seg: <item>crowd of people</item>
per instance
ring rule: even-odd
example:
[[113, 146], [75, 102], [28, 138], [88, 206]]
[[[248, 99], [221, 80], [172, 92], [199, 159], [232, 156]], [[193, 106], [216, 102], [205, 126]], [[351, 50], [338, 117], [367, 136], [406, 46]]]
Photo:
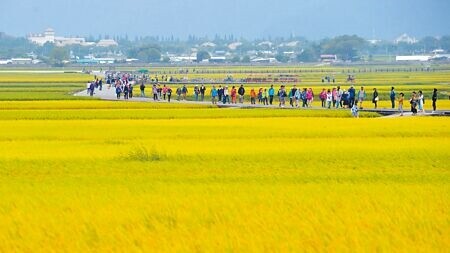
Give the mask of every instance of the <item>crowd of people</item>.
[[[212, 104], [222, 103], [223, 104], [243, 104], [248, 93], [251, 105], [257, 104], [270, 106], [277, 102], [279, 107], [300, 107], [307, 108], [312, 107], [313, 102], [317, 97], [320, 101], [321, 107], [331, 109], [347, 108], [351, 110], [354, 116], [358, 117], [358, 109], [362, 109], [368, 95], [363, 85], [357, 91], [353, 84], [347, 89], [342, 89], [340, 85], [327, 89], [323, 88], [320, 93], [316, 96], [312, 88], [300, 88], [294, 84], [289, 90], [285, 85], [281, 85], [277, 91], [272, 84], [267, 88], [260, 87], [260, 88], [251, 87], [249, 94], [242, 83], [239, 87], [235, 86], [221, 85], [216, 86], [212, 85], [208, 93]], [[133, 87], [136, 82], [125, 74], [118, 78], [108, 79], [107, 83], [109, 88], [114, 86], [117, 98], [120, 99], [122, 94], [124, 99], [128, 99], [133, 97]], [[151, 83], [151, 89], [154, 101], [171, 101], [172, 93], [172, 88], [165, 84]], [[414, 115], [425, 112], [424, 107], [425, 100], [423, 92], [419, 90], [418, 92], [412, 92], [409, 102], [411, 106], [411, 111]], [[404, 112], [405, 93], [401, 93], [397, 94], [395, 88], [391, 87], [389, 94], [392, 109], [397, 108], [401, 116]], [[207, 90], [206, 86], [204, 84], [193, 86], [193, 101], [205, 101]], [[176, 97], [177, 101], [187, 100], [189, 92], [187, 85], [183, 85], [176, 88]], [[87, 84], [87, 92], [92, 96], [96, 88], [102, 91], [102, 79], [97, 79]], [[371, 99], [375, 109], [377, 109], [380, 98], [377, 88], [373, 88]], [[438, 96], [437, 89], [434, 89], [431, 97], [432, 101], [433, 112], [436, 111], [436, 103]], [[145, 91], [146, 86], [143, 80], [139, 86], [141, 97], [146, 97]]]

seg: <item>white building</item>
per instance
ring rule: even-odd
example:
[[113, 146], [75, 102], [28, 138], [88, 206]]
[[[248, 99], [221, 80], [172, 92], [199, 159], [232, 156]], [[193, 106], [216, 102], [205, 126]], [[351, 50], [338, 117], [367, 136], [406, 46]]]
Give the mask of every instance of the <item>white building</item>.
[[45, 30], [43, 34], [31, 34], [28, 36], [28, 40], [32, 42], [41, 46], [48, 42], [51, 43], [55, 43], [55, 33], [53, 29], [49, 28]]
[[442, 49], [436, 49], [431, 52], [431, 53], [435, 55], [439, 54], [443, 54], [446, 52]]
[[195, 62], [197, 59], [196, 55], [192, 55], [188, 56], [173, 56], [168, 58], [170, 58], [170, 62], [176, 62], [174, 63], [181, 62], [187, 62], [192, 63], [190, 62]]
[[210, 47], [216, 47], [217, 45], [215, 43], [211, 42], [206, 42], [200, 45], [200, 46], [205, 48]]
[[256, 45], [260, 46], [264, 46], [271, 47], [273, 46], [273, 43], [269, 41], [262, 41], [264, 42], [260, 42], [260, 43]]
[[396, 56], [396, 61], [429, 61], [431, 58], [431, 56], [425, 55], [411, 55], [409, 56]]
[[105, 47], [118, 46], [118, 44], [115, 40], [109, 39], [102, 39], [104, 40], [100, 40], [97, 44], [97, 47]]
[[55, 37], [55, 38], [54, 42], [56, 46], [62, 47], [72, 45], [84, 45], [86, 42], [84, 38], [73, 38], [59, 37]]
[[235, 50], [243, 44], [240, 42], [234, 42], [230, 44], [229, 43], [228, 48], [231, 50]]
[[88, 46], [95, 45], [95, 43], [91, 42], [86, 42], [85, 38], [71, 37], [57, 37], [55, 36], [55, 32], [53, 29], [49, 28], [45, 30], [43, 34], [32, 34], [28, 36], [28, 40], [32, 42], [41, 46], [42, 46], [46, 43], [53, 43], [57, 46], [63, 47], [64, 46], [73, 45], [77, 45]]
[[290, 41], [292, 42], [283, 43], [278, 46], [282, 47], [297, 47], [300, 43], [300, 41]]
[[277, 63], [278, 61], [274, 58], [269, 57], [269, 58], [258, 57], [251, 60], [252, 63]]
[[418, 42], [416, 38], [408, 36], [406, 33], [399, 36], [399, 37], [394, 40], [395, 44], [402, 43], [413, 44]]
[[11, 61], [12, 64], [31, 64], [33, 63], [33, 59], [31, 58], [12, 58]]
[[11, 59], [0, 59], [0, 65], [3, 65], [12, 64], [12, 63]]
[[320, 58], [321, 62], [336, 62], [338, 60], [337, 55], [325, 54], [321, 55], [320, 54]]

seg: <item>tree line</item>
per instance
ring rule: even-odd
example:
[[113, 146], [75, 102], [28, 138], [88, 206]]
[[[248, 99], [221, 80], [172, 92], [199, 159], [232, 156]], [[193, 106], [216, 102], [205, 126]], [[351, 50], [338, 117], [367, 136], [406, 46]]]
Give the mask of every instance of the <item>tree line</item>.
[[[393, 55], [426, 54], [435, 49], [442, 49], [450, 53], [450, 36], [434, 37], [428, 36], [421, 39], [416, 43], [410, 44], [402, 42], [396, 43], [389, 41], [379, 41], [372, 43], [367, 40], [356, 35], [345, 35], [314, 41], [308, 40], [302, 37], [280, 38], [269, 38], [250, 40], [229, 35], [224, 37], [217, 36], [213, 39], [191, 36], [186, 40], [176, 39], [172, 36], [166, 37], [137, 37], [132, 40], [127, 37], [101, 36], [97, 38], [113, 38], [118, 40], [119, 46], [109, 48], [74, 45], [63, 47], [57, 47], [50, 43], [40, 46], [29, 42], [26, 38], [9, 36], [0, 32], [0, 59], [19, 57], [27, 57], [31, 52], [45, 62], [53, 65], [61, 63], [70, 59], [70, 55], [81, 57], [88, 55], [93, 55], [97, 57], [103, 57], [113, 55], [121, 55], [128, 58], [135, 58], [145, 62], [169, 62], [168, 54], [177, 55], [190, 55], [194, 52], [198, 61], [209, 59], [219, 52], [227, 57], [227, 62], [250, 62], [251, 57], [274, 57], [280, 62], [314, 62], [318, 60], [321, 54], [330, 54], [337, 55], [340, 60], [349, 61], [370, 61], [374, 55]], [[238, 43], [234, 49], [229, 46], [233, 43]], [[206, 46], [201, 46], [207, 42], [212, 42]], [[297, 44], [288, 44], [294, 40]], [[91, 36], [90, 40], [96, 40]]]

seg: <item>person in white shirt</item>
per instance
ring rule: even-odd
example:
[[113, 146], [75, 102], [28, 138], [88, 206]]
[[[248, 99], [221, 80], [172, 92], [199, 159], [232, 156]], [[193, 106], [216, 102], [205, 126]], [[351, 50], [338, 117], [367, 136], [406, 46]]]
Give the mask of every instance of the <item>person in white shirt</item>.
[[332, 93], [329, 88], [326, 94], [326, 96], [327, 108], [330, 109], [331, 107], [331, 105], [333, 97]]

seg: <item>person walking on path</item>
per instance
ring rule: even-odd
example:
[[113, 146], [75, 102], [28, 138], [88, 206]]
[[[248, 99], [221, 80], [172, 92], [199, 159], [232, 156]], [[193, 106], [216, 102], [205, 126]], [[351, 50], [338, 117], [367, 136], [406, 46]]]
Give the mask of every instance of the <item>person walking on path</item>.
[[143, 80], [140, 86], [140, 93], [141, 91], [140, 95], [141, 97], [145, 97], [145, 88], [146, 88]]
[[186, 86], [187, 85], [183, 85], [181, 92], [182, 94], [182, 99], [185, 100], [186, 100], [186, 95], [187, 97], [188, 90]]
[[319, 95], [321, 102], [322, 109], [323, 108], [327, 107], [326, 106], [327, 92], [325, 88], [324, 87], [322, 91]]
[[88, 94], [89, 96], [90, 92], [91, 83], [89, 80], [86, 84], [87, 95]]
[[94, 82], [91, 82], [89, 88], [89, 92], [90, 96], [93, 96], [95, 88], [95, 86]]
[[307, 88], [304, 88], [301, 94], [302, 106], [303, 107], [307, 107]]
[[258, 104], [261, 104], [263, 101], [263, 96], [262, 91], [263, 93], [263, 89], [262, 87], [260, 88], [259, 89], [257, 93], [258, 100]]
[[419, 106], [418, 110], [422, 113], [426, 112], [425, 111], [424, 106], [424, 96], [422, 91], [420, 90], [419, 89], [418, 96], [418, 108]]
[[220, 84], [217, 90], [218, 96], [218, 101], [222, 101], [223, 91], [223, 89]]
[[211, 100], [212, 104], [217, 104], [217, 102], [216, 97], [218, 96], [218, 92], [214, 85], [213, 84], [211, 91], [210, 90]]
[[269, 104], [268, 101], [268, 92], [266, 88], [264, 88], [263, 93], [263, 103], [264, 105], [268, 105]]
[[244, 98], [245, 90], [243, 86], [244, 85], [241, 85], [238, 90], [239, 99], [239, 103], [243, 104], [242, 103], [244, 102]]
[[103, 82], [101, 78], [98, 82], [98, 85], [100, 92], [102, 89]]
[[298, 104], [298, 100], [297, 100], [295, 95], [296, 95], [298, 89], [294, 83], [292, 90], [291, 88], [290, 97], [290, 99], [293, 101], [290, 101], [291, 106], [293, 107], [295, 106], [296, 108]]
[[342, 102], [341, 100], [343, 92], [340, 88], [340, 86], [337, 86], [336, 95], [336, 108], [339, 109], [337, 108], [342, 107]]
[[393, 110], [395, 107], [396, 93], [394, 87], [391, 87], [390, 96], [391, 104]]
[[231, 102], [232, 104], [236, 104], [237, 103], [236, 98], [237, 100], [237, 91], [235, 87], [236, 86], [232, 86], [231, 93], [230, 91], [231, 98]]
[[204, 100], [206, 89], [206, 88], [202, 83], [202, 86], [200, 88], [200, 97], [201, 101], [205, 101]]
[[432, 111], [433, 113], [436, 112], [436, 104], [438, 96], [437, 90], [435, 87], [432, 94], [432, 103], [433, 111]]
[[412, 112], [414, 116], [415, 115], [417, 114], [417, 98], [415, 90], [412, 94], [411, 99], [410, 97], [411, 111]]
[[285, 91], [285, 87], [286, 86], [282, 85], [279, 91], [279, 107], [284, 107], [285, 105], [285, 100], [287, 96], [286, 89]]
[[254, 88], [252, 88], [250, 92], [250, 94], [251, 104], [254, 105], [256, 104], [256, 96], [257, 96]]
[[168, 102], [170, 102], [171, 101], [172, 89], [169, 87], [167, 87], [167, 94]]
[[336, 88], [335, 88], [333, 88], [332, 91], [332, 104], [333, 108], [336, 107], [337, 90]]
[[374, 109], [377, 109], [377, 105], [379, 98], [378, 92], [376, 88], [373, 88], [373, 95], [372, 102], [374, 105]]
[[300, 88], [297, 88], [294, 95], [295, 107], [298, 108], [299, 106], [299, 101], [301, 98], [301, 92]]
[[124, 98], [126, 101], [129, 97], [129, 85], [127, 84], [125, 85], [124, 86], [123, 92], [124, 94]]
[[180, 87], [179, 87], [176, 89], [177, 101], [180, 101], [181, 100], [181, 96], [182, 92], [181, 93], [182, 88]]
[[115, 90], [116, 88], [116, 95], [117, 99], [120, 99], [121, 92], [122, 90], [121, 91], [121, 86], [117, 84]]
[[230, 101], [228, 87], [229, 86], [225, 86], [223, 90], [223, 104], [224, 104], [228, 103], [229, 105]]
[[359, 114], [357, 102], [356, 104], [355, 102], [351, 108], [351, 112], [353, 117], [358, 118], [359, 118]]
[[162, 88], [159, 83], [158, 85], [157, 83], [157, 91], [158, 97], [158, 101], [162, 99]]
[[349, 97], [348, 99], [349, 107], [352, 108], [354, 103], [355, 103], [356, 90], [355, 89], [353, 85], [349, 88], [348, 93], [349, 93]]
[[158, 90], [156, 85], [154, 83], [152, 87], [153, 99], [154, 101], [158, 101], [159, 100], [158, 97]]
[[268, 91], [269, 97], [269, 102], [271, 106], [273, 104], [273, 100], [275, 92], [274, 87], [273, 89], [273, 85], [271, 85]]
[[362, 86], [359, 92], [358, 93], [358, 99], [359, 105], [359, 109], [363, 109], [362, 104], [366, 97], [366, 93], [363, 86]]
[[133, 98], [133, 86], [130, 82], [129, 87], [129, 98]]
[[164, 83], [162, 90], [163, 101], [164, 100], [166, 100], [167, 88], [165, 84]]
[[312, 103], [314, 98], [314, 94], [312, 88], [309, 88], [306, 95], [307, 97], [307, 107], [312, 107]]
[[404, 94], [402, 93], [399, 94], [398, 103], [398, 109], [400, 113], [400, 116], [403, 116], [403, 108], [404, 98]]
[[194, 89], [194, 97], [195, 101], [198, 101], [200, 90], [197, 84], [196, 86], [195, 84]]
[[333, 98], [332, 92], [331, 92], [329, 88], [326, 94], [326, 98], [327, 108], [330, 109], [331, 107], [332, 102]]
[[294, 106], [293, 103], [293, 99], [294, 93], [292, 87], [289, 91], [288, 95], [289, 99], [289, 104], [292, 108]]

